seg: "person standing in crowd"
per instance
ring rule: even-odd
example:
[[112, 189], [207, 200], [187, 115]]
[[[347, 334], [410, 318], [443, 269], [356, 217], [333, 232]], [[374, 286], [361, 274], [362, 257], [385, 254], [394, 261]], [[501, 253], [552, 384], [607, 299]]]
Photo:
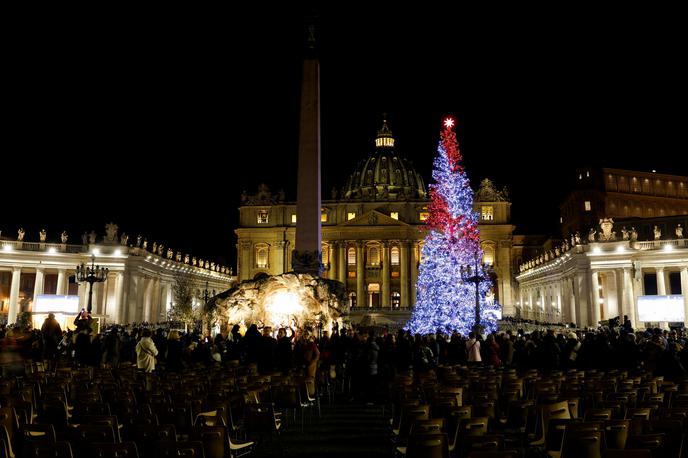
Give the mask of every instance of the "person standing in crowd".
[[51, 372], [56, 368], [57, 351], [58, 345], [62, 338], [62, 330], [53, 313], [50, 313], [44, 322], [41, 328], [41, 334], [43, 346], [43, 359], [48, 360], [48, 367]]
[[152, 333], [149, 329], [144, 329], [142, 333], [142, 337], [136, 346], [135, 350], [137, 355], [137, 368], [142, 369], [146, 372], [152, 372], [155, 368], [156, 358], [158, 351], [151, 337]]
[[120, 353], [122, 345], [119, 335], [118, 327], [115, 326], [109, 330], [104, 340], [104, 344], [103, 363], [105, 367], [109, 367], [116, 370], [119, 366]]
[[469, 363], [482, 362], [481, 353], [481, 349], [480, 342], [478, 341], [474, 332], [469, 332], [469, 339], [466, 343], [467, 359]]
[[306, 338], [306, 343], [303, 349], [303, 358], [305, 369], [305, 374], [307, 378], [311, 379], [315, 378], [320, 353], [318, 348], [315, 342], [315, 338], [312, 334], [307, 336], [303, 336]]
[[488, 364], [498, 367], [501, 365], [501, 360], [499, 356], [499, 346], [496, 342], [493, 334], [489, 334], [485, 343], [486, 349], [486, 360]]
[[267, 374], [273, 371], [274, 367], [275, 355], [277, 344], [277, 340], [272, 335], [272, 328], [266, 325], [263, 329], [263, 334], [259, 344], [258, 353], [258, 369], [261, 374]]
[[183, 368], [183, 345], [180, 340], [180, 336], [178, 330], [171, 330], [168, 335], [166, 361], [166, 370], [173, 372], [181, 372]]
[[287, 374], [292, 369], [293, 359], [292, 342], [294, 338], [294, 331], [290, 326], [290, 335], [287, 335], [287, 328], [279, 328], [277, 339], [276, 356], [278, 370], [283, 374]]

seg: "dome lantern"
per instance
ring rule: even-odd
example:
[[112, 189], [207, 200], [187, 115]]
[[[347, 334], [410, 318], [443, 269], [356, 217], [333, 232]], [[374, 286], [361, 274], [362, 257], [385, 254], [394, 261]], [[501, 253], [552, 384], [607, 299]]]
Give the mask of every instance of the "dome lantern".
[[425, 199], [427, 194], [423, 179], [408, 160], [398, 155], [394, 147], [394, 139], [385, 117], [382, 127], [378, 132], [375, 141], [376, 149], [366, 159], [360, 162], [349, 178], [341, 194], [343, 200], [376, 201], [396, 201]]

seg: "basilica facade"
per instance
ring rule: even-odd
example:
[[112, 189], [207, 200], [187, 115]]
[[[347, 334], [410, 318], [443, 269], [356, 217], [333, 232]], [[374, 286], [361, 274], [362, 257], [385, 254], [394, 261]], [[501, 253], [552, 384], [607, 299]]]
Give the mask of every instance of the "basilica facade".
[[[385, 121], [375, 140], [375, 148], [355, 169], [339, 192], [334, 192], [331, 199], [322, 201], [321, 215], [323, 276], [345, 283], [352, 319], [367, 319], [376, 324], [402, 323], [407, 319], [415, 302], [417, 280], [428, 209], [429, 198], [425, 181], [408, 160], [399, 155], [395, 148], [395, 139]], [[252, 279], [260, 275], [275, 275], [290, 271], [297, 219], [296, 202], [286, 201], [283, 193], [273, 194], [264, 184], [255, 195], [242, 195], [239, 227], [236, 231], [238, 256], [238, 281]], [[510, 202], [505, 191], [497, 191], [490, 181], [485, 178], [475, 193], [474, 208], [479, 216], [484, 262], [492, 264], [496, 273], [495, 296], [503, 306], [505, 314], [512, 314], [517, 292], [513, 288], [512, 263], [513, 227], [510, 223]]]

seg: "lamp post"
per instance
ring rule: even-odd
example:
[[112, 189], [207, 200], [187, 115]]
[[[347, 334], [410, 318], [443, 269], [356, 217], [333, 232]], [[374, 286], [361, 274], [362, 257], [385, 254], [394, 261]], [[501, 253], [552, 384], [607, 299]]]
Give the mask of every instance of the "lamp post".
[[108, 269], [106, 268], [95, 265], [95, 255], [92, 255], [92, 263], [90, 267], [82, 262], [82, 263], [76, 267], [76, 278], [78, 282], [87, 282], [90, 284], [87, 308], [87, 312], [91, 314], [92, 308], [92, 295], [93, 283], [106, 281], [105, 280], [108, 274]]
[[490, 281], [492, 270], [490, 264], [480, 263], [476, 252], [473, 265], [465, 265], [460, 267], [461, 278], [463, 282], [474, 283], [475, 285], [475, 323], [473, 327], [473, 332], [482, 334], [484, 328], [481, 323], [480, 308], [480, 301], [479, 286], [481, 282]]

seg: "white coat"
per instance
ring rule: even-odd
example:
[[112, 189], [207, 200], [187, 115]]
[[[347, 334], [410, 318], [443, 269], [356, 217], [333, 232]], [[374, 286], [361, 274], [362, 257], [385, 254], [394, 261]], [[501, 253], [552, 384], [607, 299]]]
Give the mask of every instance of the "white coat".
[[155, 357], [158, 355], [158, 351], [153, 341], [150, 337], [142, 337], [136, 346], [137, 360], [137, 366], [139, 369], [143, 369], [147, 372], [151, 372], [155, 369], [156, 359]]

